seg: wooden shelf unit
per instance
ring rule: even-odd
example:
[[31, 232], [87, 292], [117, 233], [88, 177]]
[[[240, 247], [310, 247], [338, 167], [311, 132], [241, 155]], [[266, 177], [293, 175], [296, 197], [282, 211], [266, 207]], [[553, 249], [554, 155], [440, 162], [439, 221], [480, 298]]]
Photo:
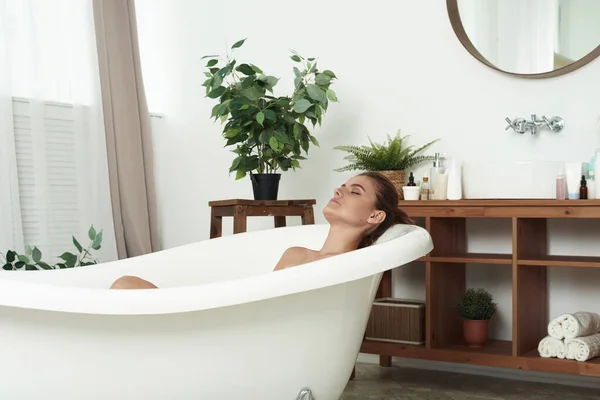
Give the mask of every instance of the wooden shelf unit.
[[[381, 366], [390, 366], [392, 356], [547, 372], [595, 376], [600, 376], [600, 358], [584, 362], [540, 357], [537, 351], [538, 342], [547, 335], [548, 309], [547, 267], [557, 267], [600, 268], [600, 254], [596, 257], [548, 255], [547, 220], [552, 219], [600, 219], [600, 200], [475, 200], [443, 201], [432, 200], [428, 201], [401, 201], [399, 205], [411, 218], [424, 220], [426, 228], [432, 236], [434, 247], [432, 252], [419, 260], [425, 262], [426, 274], [426, 345], [419, 346], [363, 340], [361, 353], [379, 354]], [[470, 348], [463, 344], [462, 323], [455, 307], [456, 301], [466, 290], [466, 264], [485, 264], [496, 265], [500, 268], [512, 268], [512, 341], [491, 340], [481, 349]], [[512, 254], [467, 253], [466, 222], [467, 218], [499, 218], [510, 219], [512, 223]], [[391, 271], [387, 271], [383, 276], [377, 297], [390, 297], [392, 290]]]

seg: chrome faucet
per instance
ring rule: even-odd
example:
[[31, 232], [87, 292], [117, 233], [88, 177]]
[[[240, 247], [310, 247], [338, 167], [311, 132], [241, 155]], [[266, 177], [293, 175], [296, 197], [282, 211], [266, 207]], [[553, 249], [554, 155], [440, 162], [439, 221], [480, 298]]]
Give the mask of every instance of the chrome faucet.
[[518, 133], [522, 134], [529, 130], [533, 136], [538, 133], [536, 132], [545, 126], [550, 130], [554, 132], [559, 132], [563, 129], [565, 124], [563, 119], [561, 117], [555, 116], [549, 119], [543, 115], [539, 120], [536, 114], [532, 114], [530, 122], [522, 118], [516, 118], [511, 121], [507, 116], [504, 120], [508, 122], [508, 126], [504, 130], [511, 128]]

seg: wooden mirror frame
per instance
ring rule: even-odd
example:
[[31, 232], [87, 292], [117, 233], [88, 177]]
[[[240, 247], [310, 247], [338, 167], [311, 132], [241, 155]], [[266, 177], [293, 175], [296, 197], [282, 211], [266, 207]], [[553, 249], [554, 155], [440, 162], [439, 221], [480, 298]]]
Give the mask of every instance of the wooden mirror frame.
[[497, 71], [513, 76], [532, 79], [539, 79], [557, 77], [569, 73], [578, 69], [589, 63], [600, 55], [600, 44], [588, 54], [576, 61], [563, 67], [548, 72], [529, 74], [515, 73], [503, 70], [492, 64], [481, 55], [470, 40], [461, 21], [458, 8], [458, 0], [446, 0], [447, 4], [447, 11], [451, 25], [457, 37], [461, 43], [469, 52], [472, 56], [485, 65]]

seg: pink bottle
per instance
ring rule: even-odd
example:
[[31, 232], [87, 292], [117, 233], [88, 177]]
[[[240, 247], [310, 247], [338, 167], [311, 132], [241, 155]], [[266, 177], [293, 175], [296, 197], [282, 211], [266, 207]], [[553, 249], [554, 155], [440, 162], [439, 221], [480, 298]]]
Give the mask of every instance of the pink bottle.
[[566, 193], [566, 182], [564, 174], [561, 172], [557, 175], [556, 182], [556, 199], [559, 200], [564, 200], [567, 198]]

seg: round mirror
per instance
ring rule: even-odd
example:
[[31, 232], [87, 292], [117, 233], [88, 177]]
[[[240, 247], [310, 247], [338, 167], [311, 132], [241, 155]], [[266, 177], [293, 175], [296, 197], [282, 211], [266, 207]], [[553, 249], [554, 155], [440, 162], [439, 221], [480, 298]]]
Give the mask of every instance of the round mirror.
[[600, 0], [447, 0], [448, 13], [453, 28], [460, 41], [473, 56], [493, 69], [513, 75], [531, 78], [544, 78], [557, 76], [576, 70], [596, 58], [600, 53]]

